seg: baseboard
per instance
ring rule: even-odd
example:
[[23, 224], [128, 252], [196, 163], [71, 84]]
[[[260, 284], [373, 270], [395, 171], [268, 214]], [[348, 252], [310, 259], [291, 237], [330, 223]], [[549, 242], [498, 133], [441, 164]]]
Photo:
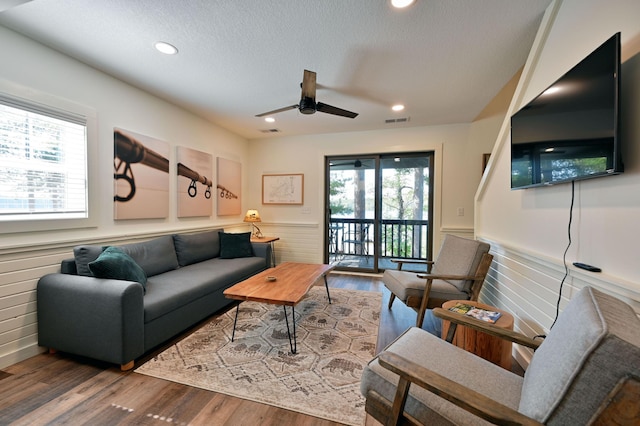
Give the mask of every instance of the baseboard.
[[0, 369], [2, 369], [32, 357], [40, 354], [46, 352], [46, 349], [35, 344], [33, 344], [15, 351], [0, 356]]

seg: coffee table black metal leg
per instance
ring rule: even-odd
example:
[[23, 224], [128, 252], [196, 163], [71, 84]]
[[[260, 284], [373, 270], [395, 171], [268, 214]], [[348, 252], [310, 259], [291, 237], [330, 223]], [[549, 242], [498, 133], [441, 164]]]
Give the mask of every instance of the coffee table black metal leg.
[[289, 324], [286, 309], [286, 305], [283, 305], [283, 306], [287, 328], [288, 338], [289, 338], [290, 346], [292, 354], [296, 354], [297, 350], [296, 330], [295, 323], [295, 308], [296, 307], [292, 306], [292, 313], [293, 335], [293, 342], [292, 339]]
[[329, 292], [328, 284], [326, 274], [322, 277], [324, 277], [324, 280], [327, 293], [329, 304], [331, 304], [331, 300]]
[[235, 316], [233, 329], [232, 334], [232, 338], [231, 340], [233, 343], [234, 339], [235, 333], [237, 321], [239, 308], [240, 303], [239, 302], [236, 309], [236, 313]]

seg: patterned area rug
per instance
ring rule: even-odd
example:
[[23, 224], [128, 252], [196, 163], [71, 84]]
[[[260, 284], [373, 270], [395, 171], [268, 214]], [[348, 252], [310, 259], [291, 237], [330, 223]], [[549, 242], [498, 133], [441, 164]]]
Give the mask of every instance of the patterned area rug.
[[[361, 374], [366, 363], [374, 356], [377, 338], [381, 303], [381, 293], [331, 288], [330, 292], [332, 304], [328, 304], [325, 287], [315, 286], [295, 308], [297, 340], [297, 354], [291, 354], [283, 307], [252, 302], [241, 302], [234, 342], [230, 341], [236, 308], [230, 310], [139, 367], [135, 372], [275, 406], [350, 425], [363, 425], [365, 420], [364, 401], [359, 389]], [[288, 317], [291, 322], [291, 308], [287, 308]]]

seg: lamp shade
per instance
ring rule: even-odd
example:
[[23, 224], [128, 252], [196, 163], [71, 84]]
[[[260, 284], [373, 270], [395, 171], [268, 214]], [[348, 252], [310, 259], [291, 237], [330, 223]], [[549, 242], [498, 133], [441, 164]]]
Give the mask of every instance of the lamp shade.
[[256, 210], [252, 209], [248, 210], [243, 220], [245, 222], [261, 222], [261, 219], [258, 211]]

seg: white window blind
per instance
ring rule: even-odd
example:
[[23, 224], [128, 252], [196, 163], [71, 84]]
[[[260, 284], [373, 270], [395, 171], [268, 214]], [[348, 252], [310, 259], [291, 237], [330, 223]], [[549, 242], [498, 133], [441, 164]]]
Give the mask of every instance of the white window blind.
[[0, 221], [40, 219], [88, 218], [87, 185], [87, 136], [86, 117], [9, 97], [0, 94]]

